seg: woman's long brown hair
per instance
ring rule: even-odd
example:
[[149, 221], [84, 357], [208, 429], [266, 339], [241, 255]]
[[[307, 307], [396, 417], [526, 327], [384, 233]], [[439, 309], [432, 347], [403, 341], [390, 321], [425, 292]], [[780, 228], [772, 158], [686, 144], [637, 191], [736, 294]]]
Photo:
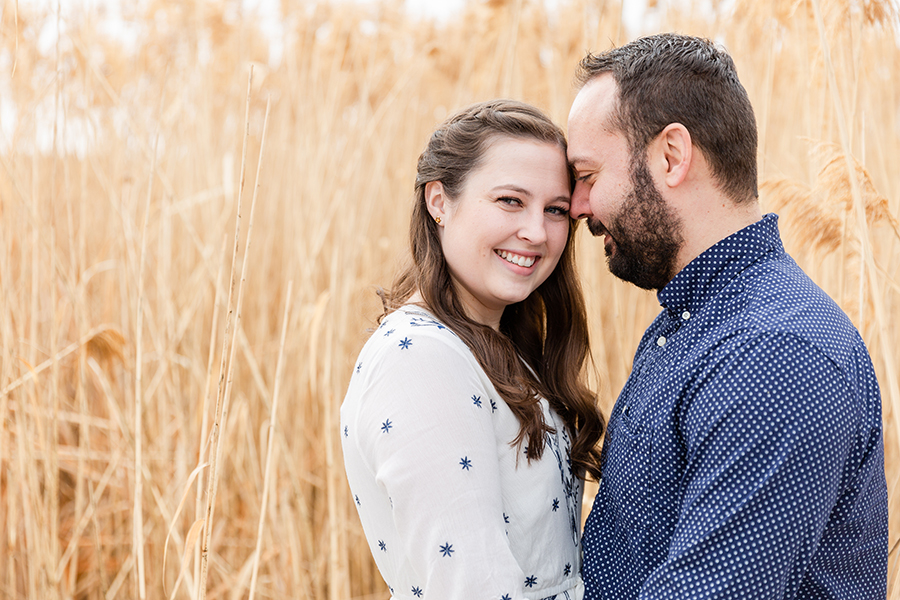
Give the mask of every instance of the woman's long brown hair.
[[[472, 105], [453, 115], [434, 132], [419, 159], [415, 186], [416, 198], [410, 225], [411, 264], [398, 274], [390, 291], [381, 293], [384, 307], [382, 318], [402, 305], [418, 290], [424, 299], [425, 307], [466, 343], [507, 405], [519, 419], [520, 429], [514, 443], [526, 443], [528, 460], [542, 457], [545, 436], [554, 429], [544, 421], [538, 398], [545, 397], [574, 435], [571, 460], [578, 475], [600, 478], [598, 442], [605, 425], [594, 398], [584, 381], [589, 345], [585, 305], [576, 270], [573, 243], [577, 222], [571, 220], [567, 243], [556, 269], [526, 300], [505, 307], [498, 332], [469, 318], [456, 292], [439, 240], [437, 226], [427, 210], [424, 191], [427, 182], [440, 181], [450, 198], [458, 198], [469, 173], [479, 167], [490, 144], [501, 136], [557, 144], [565, 154], [566, 142], [562, 131], [535, 107], [513, 100], [495, 100]], [[537, 377], [521, 361], [525, 360]]]

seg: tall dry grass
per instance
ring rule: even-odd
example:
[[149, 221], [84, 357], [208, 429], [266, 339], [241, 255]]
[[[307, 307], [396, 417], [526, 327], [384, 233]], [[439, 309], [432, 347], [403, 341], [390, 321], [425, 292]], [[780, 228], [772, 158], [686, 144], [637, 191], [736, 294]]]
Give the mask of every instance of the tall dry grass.
[[[337, 411], [358, 350], [379, 310], [374, 288], [387, 283], [403, 249], [416, 158], [435, 123], [461, 104], [500, 95], [534, 102], [563, 124], [573, 97], [572, 72], [582, 54], [628, 40], [619, 3], [570, 0], [549, 16], [540, 3], [526, 0], [478, 2], [447, 23], [414, 22], [394, 0], [364, 8], [283, 0], [282, 61], [269, 62], [270, 34], [232, 1], [122, 3], [127, 34], [118, 42], [103, 27], [101, 14], [54, 2], [46, 14], [21, 1], [0, 4], [0, 354], [0, 598], [385, 598], [345, 485], [336, 431]], [[898, 540], [900, 461], [900, 330], [900, 182], [894, 162], [900, 151], [900, 64], [895, 3], [827, 0], [743, 1], [710, 14], [653, 4], [647, 23], [720, 40], [731, 50], [758, 114], [763, 204], [781, 214], [786, 245], [800, 263], [849, 313], [870, 346], [883, 391], [892, 547]], [[599, 243], [582, 234], [579, 259], [589, 303], [600, 406], [608, 411], [626, 377], [637, 340], [658, 308], [654, 298], [608, 276]], [[890, 598], [900, 598], [896, 548], [892, 548]]]

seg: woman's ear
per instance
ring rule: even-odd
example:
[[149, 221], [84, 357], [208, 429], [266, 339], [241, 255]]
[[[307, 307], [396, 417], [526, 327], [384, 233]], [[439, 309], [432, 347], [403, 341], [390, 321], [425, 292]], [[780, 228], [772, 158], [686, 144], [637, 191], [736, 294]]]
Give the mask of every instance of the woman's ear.
[[431, 181], [426, 184], [424, 192], [426, 206], [431, 217], [440, 225], [441, 221], [445, 219], [445, 197], [442, 182], [438, 181]]
[[658, 159], [657, 163], [664, 169], [663, 179], [668, 187], [677, 187], [685, 180], [690, 170], [693, 157], [693, 148], [690, 134], [686, 127], [679, 123], [671, 123], [659, 134], [654, 145]]

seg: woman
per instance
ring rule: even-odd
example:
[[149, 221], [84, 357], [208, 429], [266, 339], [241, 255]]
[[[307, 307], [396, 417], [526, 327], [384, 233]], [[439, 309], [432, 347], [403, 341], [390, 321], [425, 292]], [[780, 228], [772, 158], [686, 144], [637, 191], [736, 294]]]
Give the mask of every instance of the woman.
[[571, 185], [563, 133], [537, 109], [519, 102], [499, 100], [473, 105], [451, 117], [433, 134], [418, 163], [415, 204], [410, 229], [412, 262], [383, 297], [385, 313], [359, 356], [340, 415], [346, 473], [373, 556], [395, 599], [581, 599], [580, 513], [584, 474], [599, 476], [597, 442], [604, 424], [581, 374], [589, 351], [585, 310], [575, 270], [572, 240], [576, 223], [568, 217]]

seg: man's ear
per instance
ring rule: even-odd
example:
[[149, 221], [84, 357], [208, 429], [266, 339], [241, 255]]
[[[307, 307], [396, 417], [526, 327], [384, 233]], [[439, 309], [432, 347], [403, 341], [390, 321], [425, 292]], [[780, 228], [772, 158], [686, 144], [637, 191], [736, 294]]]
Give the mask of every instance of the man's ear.
[[668, 187], [678, 187], [686, 178], [693, 162], [693, 149], [690, 134], [686, 127], [678, 122], [667, 125], [657, 137], [654, 144], [657, 159], [657, 164], [663, 168], [663, 180]]
[[431, 181], [426, 184], [424, 192], [426, 206], [431, 217], [439, 223], [446, 218], [445, 211], [445, 207], [446, 199], [443, 188], [442, 182], [438, 181]]

